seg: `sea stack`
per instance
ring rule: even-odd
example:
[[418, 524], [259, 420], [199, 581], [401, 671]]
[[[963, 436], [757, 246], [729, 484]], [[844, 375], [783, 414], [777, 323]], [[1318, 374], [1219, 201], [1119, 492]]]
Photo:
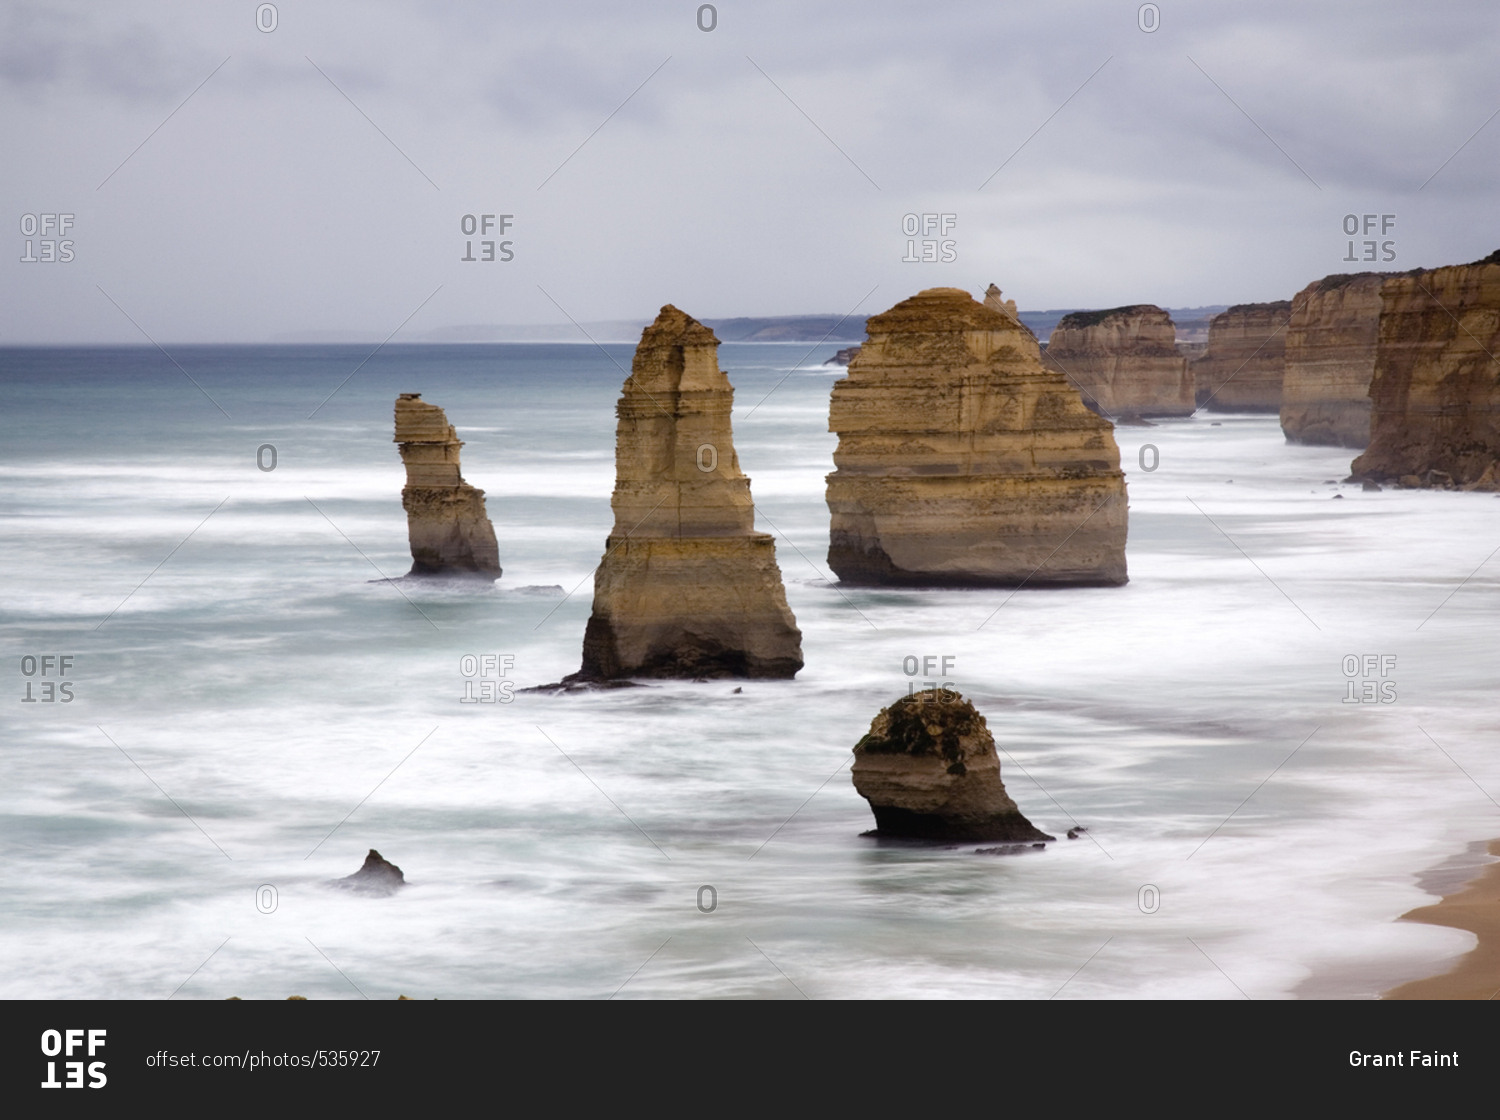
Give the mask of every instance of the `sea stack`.
[[1280, 412], [1285, 357], [1286, 331], [1292, 312], [1291, 300], [1235, 305], [1211, 319], [1205, 354], [1192, 363], [1197, 407], [1212, 411]]
[[733, 388], [717, 362], [718, 340], [710, 329], [669, 304], [643, 333], [617, 407], [617, 479], [612, 501], [616, 521], [595, 576], [593, 610], [585, 633], [582, 669], [569, 680], [600, 681], [628, 678], [791, 678], [802, 667], [801, 636], [787, 602], [771, 535], [755, 531], [749, 480], [740, 470], [730, 429]]
[[460, 441], [441, 408], [422, 401], [419, 393], [402, 393], [395, 404], [395, 438], [407, 476], [401, 499], [408, 516], [409, 540], [414, 563], [409, 576], [452, 576], [497, 579], [502, 575], [494, 529], [485, 512], [484, 492], [466, 483], [460, 475]]
[[1280, 416], [1282, 429], [1288, 442], [1355, 448], [1364, 448], [1370, 440], [1370, 384], [1375, 367], [1384, 273], [1334, 274], [1308, 285], [1293, 298], [1290, 324], [1286, 332], [1285, 365]]
[[1022, 842], [1053, 840], [1030, 823], [1003, 787], [995, 742], [983, 716], [964, 697], [950, 690], [932, 689], [905, 696], [880, 712], [865, 735], [854, 747], [853, 781], [857, 792], [871, 804], [879, 835], [929, 840]]
[[1168, 312], [1154, 305], [1133, 305], [1100, 311], [1076, 312], [1062, 317], [1051, 335], [1043, 361], [1065, 375], [1081, 392], [1086, 405], [1110, 418], [1133, 419], [1157, 416], [1189, 416], [1195, 410], [1194, 385], [1185, 359], [1176, 347], [1176, 329]]
[[1062, 374], [1042, 364], [1037, 339], [1009, 311], [981, 304], [960, 288], [928, 289], [867, 321], [868, 339], [832, 391], [830, 429], [840, 436], [826, 490], [832, 520], [828, 564], [843, 582], [860, 586], [1004, 587], [1059, 585], [1118, 585], [1126, 582], [1126, 490], [1111, 422], [1091, 412]]
[[1500, 252], [1476, 262], [1389, 276], [1382, 285], [1377, 354], [1370, 388], [1371, 434], [1368, 449], [1353, 462], [1353, 476], [1377, 482], [1394, 481], [1404, 487], [1500, 490], [1500, 363], [1494, 355], [1500, 354]]

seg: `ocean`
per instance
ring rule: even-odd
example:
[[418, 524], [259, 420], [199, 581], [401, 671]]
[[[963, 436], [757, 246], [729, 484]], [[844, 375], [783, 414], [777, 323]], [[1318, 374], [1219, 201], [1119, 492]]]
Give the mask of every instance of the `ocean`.
[[[1128, 586], [1069, 590], [855, 591], [831, 583], [824, 484], [837, 438], [826, 430], [834, 345], [724, 344], [719, 359], [735, 387], [734, 435], [763, 531], [772, 532], [807, 664], [794, 681], [669, 682], [590, 693], [526, 693], [578, 669], [594, 571], [611, 527], [615, 405], [633, 347], [548, 344], [208, 347], [3, 349], [3, 626], [10, 700], [0, 707], [0, 851], [8, 894], [0, 916], [0, 996], [56, 999], [651, 997], [1360, 998], [1441, 968], [1474, 944], [1472, 934], [1395, 920], [1500, 829], [1497, 727], [1500, 507], [1493, 495], [1344, 486], [1352, 452], [1285, 444], [1275, 416], [1207, 415], [1116, 429], [1129, 489]], [[880, 841], [848, 774], [852, 748], [881, 708], [934, 677], [906, 669], [927, 659], [988, 718], [1009, 794], [1056, 843], [1011, 854]], [[505, 574], [494, 586], [383, 582], [410, 567], [391, 409], [400, 391], [442, 406], [463, 440], [463, 476], [485, 492]], [[402, 868], [409, 886], [388, 898], [334, 888], [373, 849]]]

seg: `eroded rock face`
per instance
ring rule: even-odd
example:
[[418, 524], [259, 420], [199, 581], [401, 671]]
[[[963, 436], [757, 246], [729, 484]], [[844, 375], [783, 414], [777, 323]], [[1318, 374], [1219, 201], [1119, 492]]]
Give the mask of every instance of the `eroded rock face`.
[[502, 575], [494, 529], [485, 512], [484, 492], [466, 483], [460, 475], [460, 450], [463, 445], [440, 407], [422, 401], [418, 393], [402, 393], [395, 404], [395, 438], [408, 477], [401, 497], [408, 516], [409, 541], [414, 561], [410, 576], [460, 576], [495, 580]]
[[733, 389], [717, 363], [718, 340], [709, 329], [669, 304], [644, 332], [617, 407], [617, 479], [612, 502], [616, 521], [595, 579], [593, 612], [585, 634], [582, 669], [570, 680], [597, 681], [634, 677], [687, 678], [712, 677], [791, 678], [802, 666], [800, 633], [787, 603], [772, 536], [755, 531], [749, 481], [740, 470], [730, 430]]
[[1370, 446], [1353, 462], [1353, 476], [1378, 482], [1397, 481], [1401, 486], [1500, 490], [1500, 362], [1490, 355], [1500, 355], [1500, 254], [1499, 250], [1479, 262], [1390, 276], [1384, 281], [1375, 368], [1370, 387], [1372, 410]]
[[854, 747], [853, 781], [857, 791], [870, 802], [880, 835], [921, 839], [960, 841], [1048, 841], [1054, 839], [1031, 825], [1004, 789], [995, 742], [982, 715], [966, 700], [951, 690], [931, 689], [903, 697], [877, 715], [869, 731]]
[[1053, 331], [1044, 358], [1047, 365], [1060, 371], [1079, 389], [1086, 404], [1106, 416], [1124, 418], [1189, 415], [1195, 410], [1194, 385], [1185, 359], [1176, 346], [1176, 329], [1168, 312], [1154, 305], [1134, 305], [1102, 311], [1078, 312], [1063, 317]]
[[1192, 364], [1197, 406], [1210, 411], [1280, 411], [1287, 329], [1293, 308], [1290, 300], [1232, 306], [1211, 320], [1206, 353]]
[[1292, 301], [1292, 314], [1286, 334], [1285, 369], [1282, 389], [1281, 426], [1288, 441], [1307, 444], [1363, 448], [1369, 443], [1371, 410], [1369, 388], [1375, 365], [1384, 273], [1334, 274], [1308, 285]]
[[1043, 365], [1035, 337], [1008, 312], [982, 305], [961, 289], [937, 288], [924, 291], [867, 321], [868, 340], [833, 389], [829, 428], [840, 436], [826, 490], [831, 516], [830, 566], [842, 581], [856, 585], [963, 586], [1116, 585], [1126, 583], [1126, 491], [1111, 423], [1090, 411], [1061, 374]]
[[[984, 306], [1000, 312], [1020, 325], [1020, 321], [1015, 300], [1004, 300], [1002, 290], [992, 283], [987, 287], [983, 304]], [[1030, 333], [1029, 328], [1024, 328]]]

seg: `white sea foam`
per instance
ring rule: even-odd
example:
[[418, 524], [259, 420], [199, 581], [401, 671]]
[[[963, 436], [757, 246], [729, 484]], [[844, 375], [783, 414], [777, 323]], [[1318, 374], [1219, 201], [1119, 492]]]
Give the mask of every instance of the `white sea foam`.
[[[613, 389], [535, 420], [523, 437], [471, 440], [464, 461], [507, 463], [488, 495], [506, 574], [496, 587], [366, 582], [407, 570], [399, 470], [373, 389], [362, 422], [304, 437], [320, 460], [302, 476], [223, 472], [217, 435], [138, 466], [129, 455], [86, 471], [66, 447], [8, 465], [3, 562], [12, 703], [5, 711], [0, 845], [9, 891], [0, 923], [5, 995], [19, 997], [374, 996], [744, 996], [1287, 997], [1315, 973], [1339, 976], [1322, 994], [1365, 995], [1438, 966], [1473, 942], [1465, 933], [1393, 921], [1426, 900], [1416, 874], [1494, 832], [1494, 635], [1500, 615], [1492, 550], [1500, 507], [1491, 496], [1341, 487], [1351, 453], [1284, 445], [1274, 417], [1202, 417], [1116, 431], [1129, 478], [1131, 583], [1115, 590], [855, 591], [827, 583], [827, 382], [791, 377], [735, 433], [765, 531], [773, 531], [808, 663], [795, 682], [666, 682], [643, 688], [465, 703], [464, 655], [503, 654], [516, 689], [576, 670], [594, 571], [608, 533]], [[848, 776], [849, 751], [879, 709], [928, 677], [902, 668], [929, 655], [989, 719], [1010, 793], [1057, 844], [1012, 856], [878, 843]], [[20, 654], [71, 652], [72, 704], [21, 704]], [[391, 899], [366, 899], [325, 885], [356, 870], [370, 846], [403, 867], [411, 886]], [[476, 386], [426, 392], [464, 432], [517, 428]], [[1350, 704], [1344, 656], [1393, 655], [1394, 703]], [[771, 347], [733, 351], [741, 413], [760, 400], [787, 368]], [[256, 911], [260, 885], [277, 887], [276, 912]], [[185, 539], [231, 483], [235, 497]], [[1160, 453], [1155, 471], [1140, 469], [1145, 443]]]

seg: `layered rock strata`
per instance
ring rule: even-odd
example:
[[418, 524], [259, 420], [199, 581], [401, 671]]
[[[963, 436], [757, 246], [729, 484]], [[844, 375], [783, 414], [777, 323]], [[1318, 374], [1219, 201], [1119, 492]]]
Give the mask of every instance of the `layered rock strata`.
[[1168, 312], [1154, 305], [1134, 305], [1101, 311], [1075, 312], [1061, 319], [1051, 335], [1043, 361], [1064, 374], [1081, 391], [1085, 404], [1107, 416], [1125, 418], [1190, 415], [1195, 409], [1194, 384], [1186, 360], [1176, 347], [1176, 329]]
[[1280, 411], [1287, 331], [1293, 305], [1288, 301], [1234, 305], [1211, 320], [1205, 354], [1192, 363], [1197, 407], [1213, 411]]
[[1353, 462], [1353, 476], [1375, 482], [1394, 481], [1403, 486], [1500, 490], [1500, 298], [1500, 254], [1499, 250], [1479, 262], [1389, 276], [1382, 285], [1377, 354], [1370, 388], [1371, 436], [1368, 448]]
[[997, 751], [984, 717], [958, 693], [941, 688], [910, 694], [881, 711], [854, 749], [853, 782], [858, 793], [870, 803], [879, 835], [950, 841], [1049, 841], [1055, 838], [1040, 831], [1023, 815], [1002, 784]]
[[484, 492], [466, 483], [460, 475], [460, 441], [441, 408], [422, 401], [419, 393], [402, 393], [395, 404], [395, 438], [407, 475], [401, 498], [408, 517], [409, 539], [413, 560], [410, 576], [463, 576], [494, 580], [502, 575], [494, 529], [485, 512]]
[[771, 535], [755, 531], [749, 480], [740, 470], [730, 429], [733, 388], [717, 362], [718, 340], [708, 328], [669, 304], [643, 334], [617, 406], [617, 479], [612, 501], [616, 521], [595, 577], [594, 608], [585, 633], [582, 668], [570, 681], [602, 681], [633, 677], [683, 678], [732, 677], [790, 678], [803, 666], [799, 632], [787, 601]]
[[1333, 274], [1307, 286], [1292, 301], [1292, 314], [1286, 334], [1285, 369], [1282, 390], [1281, 425], [1288, 442], [1363, 449], [1369, 442], [1371, 409], [1369, 391], [1376, 358], [1383, 273]]
[[868, 340], [832, 392], [829, 428], [840, 436], [826, 490], [832, 520], [828, 563], [841, 580], [855, 585], [962, 586], [1118, 585], [1126, 582], [1126, 491], [1111, 423], [1090, 411], [1064, 376], [1042, 364], [1036, 338], [1012, 316], [951, 287], [922, 291], [867, 322]]

